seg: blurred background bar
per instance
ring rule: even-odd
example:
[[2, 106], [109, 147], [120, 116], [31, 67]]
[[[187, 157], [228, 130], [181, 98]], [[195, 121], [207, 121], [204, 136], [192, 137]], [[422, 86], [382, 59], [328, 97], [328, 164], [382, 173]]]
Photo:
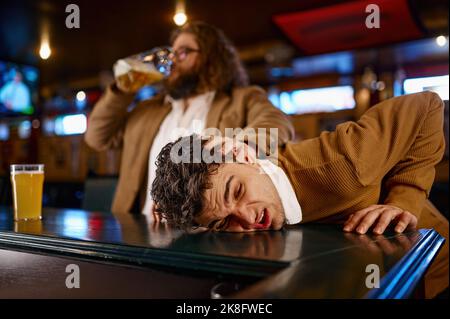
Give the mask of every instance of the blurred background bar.
[[[365, 9], [372, 1], [305, 0], [301, 1], [280, 0], [274, 1], [211, 1], [207, 0], [183, 1], [181, 6], [172, 1], [143, 1], [124, 2], [100, 0], [95, 1], [77, 0], [81, 12], [80, 28], [68, 29], [65, 24], [67, 3], [55, 0], [43, 1], [16, 1], [2, 2], [0, 11], [0, 205], [12, 205], [8, 166], [12, 163], [45, 163], [44, 206], [108, 210], [120, 165], [120, 151], [95, 152], [85, 145], [83, 138], [90, 112], [105, 88], [113, 81], [112, 66], [117, 59], [161, 45], [168, 44], [171, 30], [186, 20], [202, 20], [223, 29], [237, 47], [250, 76], [251, 83], [265, 88], [272, 103], [289, 115], [295, 126], [298, 140], [313, 138], [324, 130], [333, 130], [337, 124], [349, 120], [356, 120], [372, 105], [391, 97], [428, 90], [436, 91], [445, 102], [446, 110], [445, 132], [447, 147], [444, 159], [437, 167], [436, 181], [431, 192], [431, 201], [448, 217], [448, 103], [449, 96], [448, 1], [394, 0], [375, 1], [382, 9], [380, 28], [367, 29], [363, 24], [368, 14]], [[148, 86], [138, 92], [135, 102], [152, 97], [159, 91], [157, 87]], [[5, 97], [11, 94], [11, 83], [21, 83], [12, 100]], [[109, 191], [101, 198], [91, 195], [100, 189]]]

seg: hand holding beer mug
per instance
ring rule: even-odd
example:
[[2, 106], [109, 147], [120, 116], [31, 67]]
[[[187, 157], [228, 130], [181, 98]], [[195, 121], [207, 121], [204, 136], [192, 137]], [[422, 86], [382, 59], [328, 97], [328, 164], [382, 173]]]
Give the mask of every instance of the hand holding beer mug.
[[144, 86], [153, 84], [161, 81], [164, 77], [168, 76], [173, 62], [172, 57], [172, 50], [168, 47], [158, 47], [151, 50], [122, 59], [118, 60], [114, 65], [114, 74], [117, 87], [122, 91], [126, 93], [135, 93]]
[[34, 220], [41, 219], [42, 199], [44, 175], [44, 164], [32, 164], [30, 165], [11, 165], [11, 180], [13, 193], [14, 211], [14, 221], [29, 220]]

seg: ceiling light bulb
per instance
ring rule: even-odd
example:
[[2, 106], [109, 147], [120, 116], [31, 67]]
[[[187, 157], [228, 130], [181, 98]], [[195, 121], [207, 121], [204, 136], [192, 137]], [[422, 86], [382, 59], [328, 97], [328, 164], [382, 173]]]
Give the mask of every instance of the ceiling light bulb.
[[76, 95], [76, 99], [79, 101], [84, 101], [86, 99], [86, 95], [84, 91], [79, 91]]
[[447, 38], [445, 36], [441, 35], [437, 37], [436, 40], [437, 45], [441, 47], [445, 46], [447, 43]]
[[41, 45], [39, 52], [40, 57], [45, 60], [48, 59], [51, 54], [51, 50], [49, 46], [48, 42], [43, 42]]
[[185, 24], [187, 20], [187, 17], [185, 13], [183, 12], [179, 12], [174, 15], [173, 19], [176, 25], [181, 26]]

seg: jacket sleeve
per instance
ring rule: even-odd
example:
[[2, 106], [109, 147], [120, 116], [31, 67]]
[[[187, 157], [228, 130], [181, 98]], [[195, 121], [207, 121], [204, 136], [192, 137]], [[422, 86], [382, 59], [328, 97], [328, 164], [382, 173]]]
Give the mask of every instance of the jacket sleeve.
[[87, 130], [85, 134], [85, 141], [89, 146], [98, 151], [121, 147], [125, 125], [128, 115], [127, 108], [133, 101], [134, 95], [122, 93], [118, 91], [114, 83], [108, 87], [102, 97], [96, 104], [92, 112], [89, 117]]
[[413, 185], [401, 184], [397, 184], [389, 187], [389, 194], [387, 198], [384, 203], [386, 204], [395, 206], [412, 213], [418, 218], [419, 218], [422, 209], [429, 192], [429, 190], [424, 190]]
[[[295, 131], [293, 126], [288, 116], [274, 106], [267, 97], [266, 93], [262, 88], [255, 86], [251, 86], [247, 94], [245, 103], [247, 124], [243, 131], [243, 135], [246, 139], [241, 139], [246, 142], [253, 141], [257, 144], [257, 148], [260, 155], [265, 153], [268, 157], [272, 153], [268, 150], [273, 150], [277, 151], [279, 147], [294, 139]], [[275, 129], [271, 131], [276, 133], [277, 134], [272, 134], [270, 129]], [[257, 129], [266, 129], [261, 131]], [[264, 144], [260, 142], [264, 140]]]
[[402, 160], [397, 163], [388, 175], [385, 184], [388, 194], [384, 202], [401, 208], [414, 214], [419, 218], [425, 202], [429, 195], [435, 176], [435, 165], [441, 161], [445, 150], [445, 141], [443, 127], [443, 104], [440, 98], [434, 93], [426, 93], [427, 101], [424, 106], [426, 110], [426, 115], [415, 141], [406, 153]]
[[355, 172], [362, 186], [373, 185], [382, 185], [382, 190], [386, 197], [379, 200], [383, 203], [393, 205], [408, 211], [420, 217], [426, 197], [428, 196], [435, 177], [435, 165], [439, 163], [444, 153], [445, 145], [443, 126], [443, 102], [436, 93], [424, 92], [392, 98], [382, 102], [372, 107], [355, 123], [343, 123], [341, 128], [337, 130], [339, 146], [355, 168]]

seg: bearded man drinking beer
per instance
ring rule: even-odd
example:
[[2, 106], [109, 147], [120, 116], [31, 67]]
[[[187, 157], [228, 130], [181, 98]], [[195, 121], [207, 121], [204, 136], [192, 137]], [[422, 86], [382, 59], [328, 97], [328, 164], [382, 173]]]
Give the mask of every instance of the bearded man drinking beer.
[[118, 214], [136, 212], [153, 217], [153, 203], [150, 193], [150, 187], [155, 177], [155, 161], [163, 146], [183, 135], [188, 135], [207, 128], [214, 128], [224, 132], [226, 128], [242, 128], [244, 131], [263, 128], [278, 130], [277, 143], [282, 145], [293, 138], [294, 132], [293, 127], [288, 118], [279, 110], [272, 105], [261, 88], [248, 85], [247, 75], [234, 47], [221, 30], [202, 22], [194, 22], [174, 31], [171, 41], [174, 58], [174, 64], [169, 77], [164, 80], [162, 92], [151, 99], [140, 102], [130, 113], [127, 109], [135, 97], [134, 86], [122, 85], [118, 82], [108, 87], [103, 96], [95, 106], [90, 116], [85, 139], [88, 145], [99, 151], [115, 148], [122, 148], [122, 155], [119, 179], [111, 210]]

